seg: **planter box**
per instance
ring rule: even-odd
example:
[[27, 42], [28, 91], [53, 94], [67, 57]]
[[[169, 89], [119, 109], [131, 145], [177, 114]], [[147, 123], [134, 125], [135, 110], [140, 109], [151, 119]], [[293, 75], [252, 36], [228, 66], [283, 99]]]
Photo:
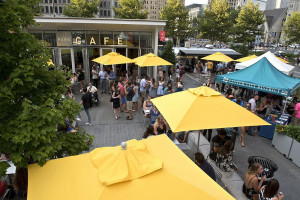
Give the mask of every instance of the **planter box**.
[[290, 153], [288, 157], [293, 160], [291, 161], [296, 164], [299, 168], [300, 166], [300, 143], [298, 141], [294, 140], [292, 145]]
[[289, 156], [290, 151], [293, 140], [293, 139], [288, 136], [283, 134], [279, 134], [275, 132], [274, 131], [274, 136], [272, 141], [272, 145], [274, 145], [277, 150], [281, 153], [287, 157]]

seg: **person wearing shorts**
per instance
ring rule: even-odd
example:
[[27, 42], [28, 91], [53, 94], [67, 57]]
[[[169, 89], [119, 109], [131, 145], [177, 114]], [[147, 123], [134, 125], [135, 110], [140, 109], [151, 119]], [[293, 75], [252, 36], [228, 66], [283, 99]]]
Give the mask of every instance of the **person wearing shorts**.
[[124, 86], [125, 90], [126, 97], [127, 103], [127, 109], [129, 113], [129, 117], [128, 115], [126, 119], [128, 120], [132, 120], [133, 116], [132, 118], [132, 108], [133, 104], [132, 100], [134, 95], [134, 92], [133, 87], [131, 81], [128, 81], [125, 87]]
[[[121, 77], [118, 83], [118, 87], [120, 88], [120, 92], [121, 102], [120, 101], [121, 105], [120, 112], [126, 111], [126, 103], [125, 92], [123, 84], [124, 84], [124, 79], [125, 78]], [[123, 107], [123, 110], [122, 109]]]
[[147, 85], [147, 77], [145, 76], [140, 82], [140, 91], [141, 95], [140, 93], [141, 97], [141, 105], [143, 105], [146, 95], [146, 91], [147, 87], [146, 89]]

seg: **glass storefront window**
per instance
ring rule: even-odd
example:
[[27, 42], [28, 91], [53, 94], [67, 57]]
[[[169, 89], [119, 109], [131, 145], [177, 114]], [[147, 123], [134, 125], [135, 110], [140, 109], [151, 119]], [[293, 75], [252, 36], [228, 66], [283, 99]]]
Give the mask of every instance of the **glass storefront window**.
[[80, 64], [83, 68], [83, 55], [82, 48], [74, 48], [74, 55], [76, 70], [79, 66]]
[[115, 31], [114, 34], [114, 44], [115, 46], [122, 45], [126, 45], [126, 32], [119, 32]]
[[153, 53], [154, 52], [153, 49], [141, 49], [141, 56], [149, 53]]
[[113, 45], [113, 32], [111, 31], [104, 31], [102, 32], [101, 30], [100, 35], [100, 39], [101, 45]]
[[44, 31], [43, 34], [43, 40], [45, 41], [45, 45], [48, 47], [48, 46], [53, 47], [57, 45], [56, 40], [56, 31]]
[[150, 32], [140, 32], [140, 47], [143, 48], [152, 48], [152, 33]]
[[137, 32], [127, 32], [127, 46], [130, 47], [137, 47], [138, 49], [139, 45], [139, 33]]
[[84, 45], [86, 44], [85, 35], [85, 31], [72, 31], [72, 42], [73, 46], [77, 46]]
[[100, 45], [99, 36], [99, 32], [97, 31], [87, 31], [86, 33], [87, 41], [87, 45], [98, 46]]
[[42, 37], [42, 32], [40, 31], [35, 31], [37, 32], [33, 31], [35, 32], [30, 32], [36, 39], [40, 40], [44, 39]]

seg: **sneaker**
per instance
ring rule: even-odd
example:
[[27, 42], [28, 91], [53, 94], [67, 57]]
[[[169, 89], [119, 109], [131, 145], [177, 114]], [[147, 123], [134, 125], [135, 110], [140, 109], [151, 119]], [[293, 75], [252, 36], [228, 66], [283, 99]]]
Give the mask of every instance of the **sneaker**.
[[91, 126], [93, 124], [89, 123], [87, 123], [85, 124]]
[[76, 119], [77, 121], [81, 121], [81, 120], [78, 116]]

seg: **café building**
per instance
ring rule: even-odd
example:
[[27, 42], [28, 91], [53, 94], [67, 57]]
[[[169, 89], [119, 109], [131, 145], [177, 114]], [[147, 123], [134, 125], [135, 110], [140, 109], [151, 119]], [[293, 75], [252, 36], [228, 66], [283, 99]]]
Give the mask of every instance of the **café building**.
[[[83, 66], [85, 73], [85, 81], [90, 81], [91, 77], [91, 72], [93, 64], [93, 59], [111, 52], [117, 52], [127, 57], [132, 59], [148, 53], [153, 53], [157, 55], [158, 49], [159, 32], [165, 27], [167, 21], [157, 20], [115, 19], [87, 18], [58, 18], [36, 17], [35, 20], [38, 25], [27, 30], [38, 39], [43, 41], [46, 46], [51, 49], [53, 62], [56, 66], [65, 65], [74, 73], [79, 65]], [[157, 74], [157, 67], [142, 67], [132, 64], [112, 65], [118, 77], [126, 71], [130, 74], [136, 74], [140, 77], [146, 74], [151, 77]]]

